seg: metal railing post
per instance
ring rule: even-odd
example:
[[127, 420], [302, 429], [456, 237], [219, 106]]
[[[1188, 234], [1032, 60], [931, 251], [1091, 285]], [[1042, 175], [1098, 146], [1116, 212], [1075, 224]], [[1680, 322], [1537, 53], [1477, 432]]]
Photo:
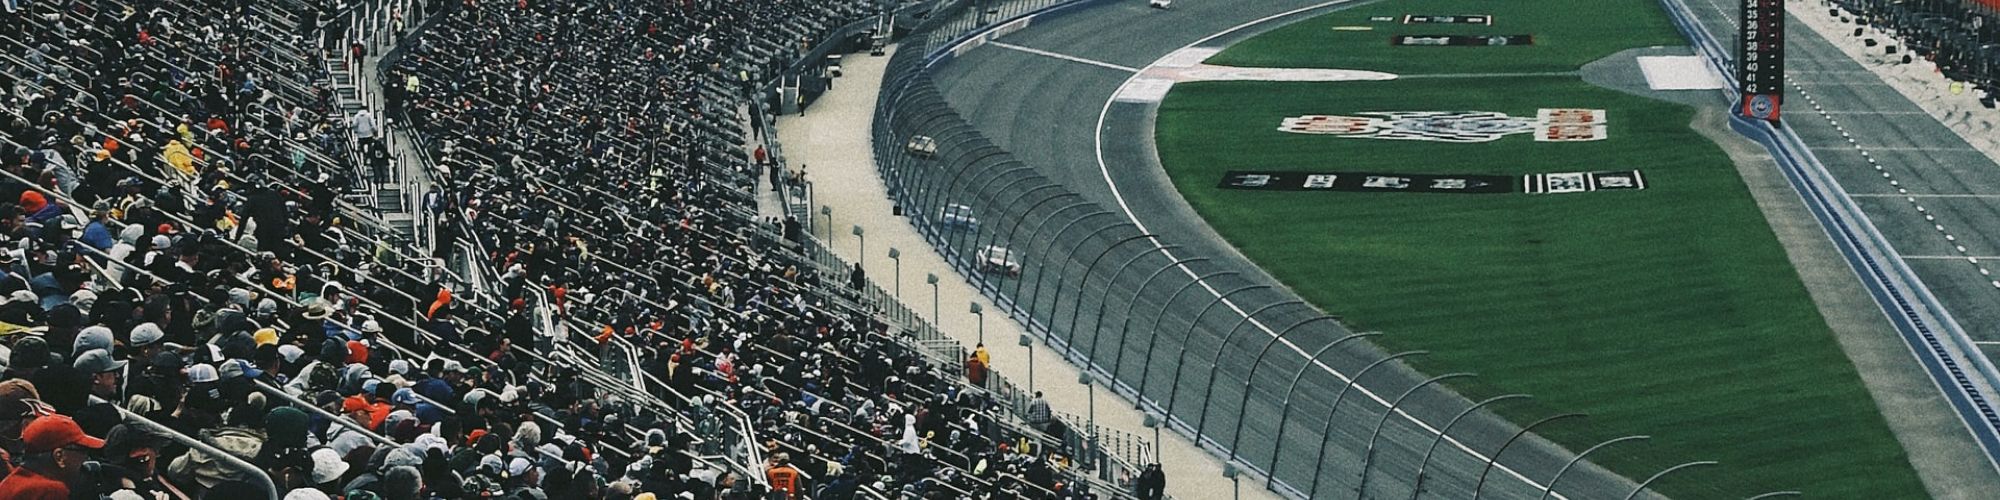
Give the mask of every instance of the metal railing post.
[[[1326, 464], [1326, 444], [1334, 441], [1334, 416], [1340, 413], [1340, 400], [1346, 400], [1348, 393], [1362, 384], [1362, 376], [1366, 376], [1377, 366], [1384, 366], [1393, 360], [1398, 360], [1412, 356], [1428, 356], [1428, 350], [1410, 350], [1396, 354], [1391, 354], [1362, 367], [1361, 372], [1354, 372], [1354, 378], [1348, 378], [1348, 383], [1340, 389], [1340, 394], [1334, 397], [1334, 405], [1326, 414], [1326, 426], [1320, 429], [1320, 450], [1311, 455], [1313, 464]], [[1320, 470], [1313, 470], [1312, 475], [1312, 488], [1306, 489], [1306, 496], [1318, 496], [1320, 492], [1320, 476], [1327, 476]], [[1272, 476], [1278, 476], [1278, 457], [1283, 454], [1271, 454], [1270, 467]], [[1277, 446], [1284, 446], [1284, 442], [1278, 442]]]
[[[1195, 429], [1196, 435], [1200, 435], [1205, 429], [1205, 422], [1211, 406], [1211, 399], [1219, 369], [1220, 360], [1226, 352], [1229, 342], [1244, 325], [1250, 323], [1255, 316], [1267, 310], [1286, 305], [1304, 305], [1310, 309], [1310, 305], [1300, 300], [1288, 300], [1265, 305], [1243, 316], [1242, 320], [1229, 329], [1218, 345], [1216, 354], [1212, 360], [1199, 415]], [[1274, 341], [1282, 337], [1282, 334], [1273, 334]], [[1253, 361], [1252, 370], [1254, 372], [1256, 361]]]
[[1509, 394], [1488, 398], [1469, 406], [1456, 415], [1439, 429], [1438, 435], [1427, 449], [1419, 465], [1414, 481], [1411, 500], [1416, 500], [1422, 491], [1423, 482], [1426, 476], [1428, 462], [1440, 443], [1446, 438], [1450, 429], [1463, 418], [1482, 407], [1502, 401], [1513, 399], [1528, 399], [1533, 397], [1525, 394]]
[[1461, 372], [1435, 376], [1420, 382], [1409, 389], [1395, 399], [1385, 411], [1374, 428], [1365, 451], [1358, 484], [1356, 488], [1358, 500], [1365, 496], [1368, 474], [1376, 444], [1386, 423], [1400, 405], [1404, 401], [1424, 387], [1450, 379], [1457, 378], [1476, 377], [1471, 373]]
[[[1157, 237], [1147, 232], [1119, 240], [1109, 245], [1097, 256], [1092, 259], [1077, 283], [1076, 303], [1072, 308], [1072, 316], [1067, 329], [1068, 335], [1065, 339], [1063, 356], [1067, 359], [1071, 359], [1076, 352], [1075, 344], [1076, 327], [1084, 304], [1083, 299], [1087, 292], [1087, 286], [1088, 278], [1104, 257], [1108, 256], [1111, 251], [1127, 243], [1142, 239], [1154, 239], [1155, 248], [1159, 247]], [[1060, 286], [1057, 290], [1057, 300], [1059, 301], [1062, 293]], [[1110, 287], [1106, 282], [1106, 295], [1108, 295]], [[1052, 327], [1049, 335], [1053, 337], [1054, 333]], [[1100, 315], [1103, 308], [1100, 302]], [[1088, 362], [1086, 359], [1086, 372]]]
[[1491, 470], [1505, 450], [1513, 443], [1537, 427], [1557, 420], [1588, 417], [1588, 414], [1580, 413], [1567, 413], [1547, 417], [1529, 424], [1514, 434], [1490, 455], [1475, 485], [1473, 500], [1478, 500], [1482, 493], [1484, 483]]
[[[1119, 339], [1118, 351], [1110, 368], [1115, 382], [1118, 373], [1122, 368], [1122, 360], [1125, 352], [1124, 341], [1127, 337], [1132, 316], [1136, 309], [1138, 302], [1139, 295], [1149, 286], [1151, 282], [1167, 270], [1185, 266], [1190, 263], [1211, 260], [1205, 257], [1197, 257], [1177, 260], [1157, 270], [1146, 278], [1140, 285], [1134, 289], [1133, 296], [1128, 302], [1128, 307], [1122, 319], [1118, 335]], [[1095, 360], [1095, 344], [1093, 344], [1093, 351], [1089, 356]]]
[[1713, 461], [1698, 461], [1685, 463], [1668, 468], [1657, 473], [1638, 484], [1623, 500], [1632, 500], [1649, 485], [1659, 479], [1671, 473], [1682, 469], [1700, 466], [1708, 466], [1719, 465], [1719, 462]]
[[1186, 355], [1189, 350], [1189, 342], [1194, 332], [1199, 327], [1201, 318], [1216, 305], [1227, 302], [1228, 297], [1243, 292], [1256, 290], [1273, 289], [1271, 285], [1247, 285], [1227, 292], [1218, 294], [1210, 303], [1202, 308], [1190, 321], [1189, 325], [1180, 341], [1175, 366], [1174, 376], [1171, 383], [1165, 413], [1171, 415], [1177, 401], [1178, 387]]
[[1551, 495], [1558, 481], [1577, 463], [1581, 461], [1589, 454], [1599, 449], [1622, 442], [1645, 440], [1651, 436], [1641, 435], [1633, 435], [1612, 439], [1593, 446], [1579, 453], [1564, 465], [1546, 485], [1540, 499], [1545, 500]]
[[[1188, 283], [1183, 285], [1163, 303], [1160, 313], [1155, 315], [1155, 320], [1149, 330], [1153, 333], [1148, 336], [1148, 343], [1144, 360], [1151, 360], [1159, 335], [1159, 328], [1168, 310], [1181, 294], [1210, 278], [1228, 275], [1237, 275], [1241, 273], [1234, 271], [1218, 271], [1196, 277]], [[1135, 399], [1139, 404], [1134, 409], [1143, 409], [1143, 402], [1146, 398], [1146, 390], [1151, 379], [1150, 374], [1151, 367], [1159, 363], [1145, 362], [1139, 379], [1141, 384], [1137, 391], [1138, 395]], [[1166, 412], [1162, 409], [1163, 418], [1168, 418]], [[1155, 406], [1159, 406], [1156, 399]]]

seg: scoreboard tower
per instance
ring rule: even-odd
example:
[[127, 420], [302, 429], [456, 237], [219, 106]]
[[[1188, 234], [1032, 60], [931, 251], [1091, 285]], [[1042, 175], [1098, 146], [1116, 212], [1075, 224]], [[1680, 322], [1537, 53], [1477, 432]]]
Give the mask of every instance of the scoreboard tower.
[[1784, 0], [1741, 0], [1737, 62], [1737, 83], [1742, 97], [1739, 114], [1751, 118], [1776, 121], [1780, 118], [1780, 106], [1784, 92], [1784, 67], [1785, 21]]

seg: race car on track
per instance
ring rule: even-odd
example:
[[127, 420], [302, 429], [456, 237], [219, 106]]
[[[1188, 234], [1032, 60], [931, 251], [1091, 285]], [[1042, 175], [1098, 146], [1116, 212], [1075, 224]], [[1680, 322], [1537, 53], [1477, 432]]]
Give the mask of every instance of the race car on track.
[[976, 254], [982, 272], [1003, 274], [1012, 277], [1018, 277], [1021, 273], [1021, 267], [1016, 255], [1012, 253], [1010, 249], [998, 246], [986, 246]]

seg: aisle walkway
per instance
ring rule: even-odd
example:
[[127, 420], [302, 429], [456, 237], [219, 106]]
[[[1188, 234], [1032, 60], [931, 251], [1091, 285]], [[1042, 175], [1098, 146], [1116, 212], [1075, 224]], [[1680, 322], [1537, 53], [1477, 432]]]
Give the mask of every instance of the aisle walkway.
[[[848, 56], [843, 65], [844, 76], [802, 116], [782, 116], [777, 123], [778, 136], [792, 169], [804, 168], [815, 185], [817, 202], [833, 208], [833, 238], [827, 245], [846, 260], [855, 261], [862, 242], [851, 234], [851, 226], [861, 226], [867, 238], [867, 255], [861, 261], [870, 277], [891, 291], [898, 288], [894, 262], [886, 254], [893, 247], [902, 252], [901, 288], [911, 309], [923, 314], [930, 310], [924, 282], [926, 272], [939, 275], [940, 328], [969, 346], [975, 343], [980, 328], [978, 318], [968, 313], [968, 301], [978, 301], [986, 311], [1004, 311], [956, 274], [904, 218], [891, 215], [891, 204], [875, 167], [869, 126], [888, 57]], [[1232, 498], [1231, 482], [1222, 477], [1222, 463], [1178, 434], [1164, 433], [1161, 445], [1169, 495], [1183, 500]], [[1080, 372], [1038, 341], [1033, 349], [1035, 388], [1043, 391], [1055, 411], [1087, 416], [1092, 392], [1076, 383]], [[994, 368], [1020, 384], [1028, 379], [1029, 357], [1014, 341], [1026, 331], [1002, 314], [993, 314], [984, 326]], [[1141, 413], [1099, 383], [1095, 414], [1101, 426], [1146, 435]], [[1247, 481], [1241, 485], [1242, 499], [1276, 499], [1257, 482]], [[826, 238], [827, 227], [820, 227], [817, 236]], [[824, 216], [815, 222], [826, 225]]]

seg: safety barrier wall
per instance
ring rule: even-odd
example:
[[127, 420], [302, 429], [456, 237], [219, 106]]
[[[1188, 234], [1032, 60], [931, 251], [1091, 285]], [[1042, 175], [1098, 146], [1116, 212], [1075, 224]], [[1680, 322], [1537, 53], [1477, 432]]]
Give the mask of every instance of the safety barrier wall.
[[[1625, 496], [1635, 485], [1590, 464], [1569, 467], [1578, 456], [1534, 437], [1519, 439], [1521, 428], [1487, 412], [1483, 407], [1508, 400], [1473, 402], [1436, 386], [1467, 374], [1428, 377], [1401, 365], [1422, 353], [1386, 353], [1260, 275], [1233, 270], [1218, 259], [1195, 256], [1168, 237], [1144, 234], [1115, 208], [1092, 201], [1018, 160], [956, 113], [928, 69], [966, 56], [985, 42], [1109, 0], [1031, 1], [998, 3], [1013, 14], [975, 23], [937, 17], [910, 35], [889, 63], [875, 117], [873, 147], [879, 170], [900, 211], [969, 282], [996, 301], [1007, 314], [1029, 327], [1035, 342], [1044, 342], [1161, 422], [1282, 495], [1297, 499], [1355, 495], [1408, 498], [1417, 487], [1438, 498], [1539, 495], [1555, 481], [1555, 496]], [[1044, 381], [1042, 387], [1073, 387], [1074, 380]], [[1504, 464], [1490, 468], [1495, 451], [1506, 451]], [[916, 138], [928, 138], [928, 145], [913, 147]]]
[[[1732, 116], [1731, 128], [1769, 150], [1787, 178], [1858, 275], [1876, 302], [1882, 307], [1919, 362], [1938, 385], [1991, 460], [2000, 467], [2000, 416], [1984, 388], [2000, 387], [2000, 373], [1898, 255], [1896, 251], [1789, 125]], [[1733, 54], [1682, 0], [1661, 0], [1663, 8], [1719, 75], [1734, 76]], [[1732, 103], [1740, 96], [1735, 88], [1724, 87]]]

